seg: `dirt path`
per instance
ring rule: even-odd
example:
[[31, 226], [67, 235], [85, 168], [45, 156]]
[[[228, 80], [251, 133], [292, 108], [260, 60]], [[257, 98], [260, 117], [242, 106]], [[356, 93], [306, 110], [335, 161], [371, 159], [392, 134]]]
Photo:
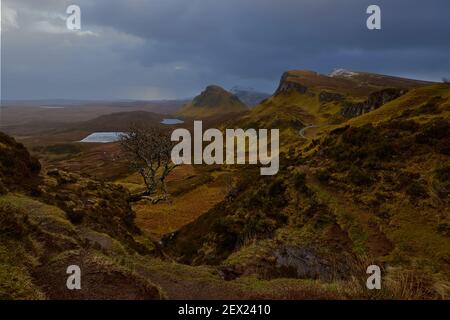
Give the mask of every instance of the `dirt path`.
[[227, 282], [222, 279], [212, 267], [200, 266], [193, 267], [176, 263], [171, 263], [154, 260], [144, 268], [136, 271], [153, 283], [159, 286], [165, 293], [169, 299], [205, 300], [242, 299], [248, 298], [248, 294], [238, 285], [232, 282]]

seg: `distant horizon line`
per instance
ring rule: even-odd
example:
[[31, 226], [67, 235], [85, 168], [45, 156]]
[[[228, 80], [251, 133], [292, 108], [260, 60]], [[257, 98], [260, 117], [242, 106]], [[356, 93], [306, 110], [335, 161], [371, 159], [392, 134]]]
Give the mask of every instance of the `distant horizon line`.
[[[155, 98], [151, 99], [133, 98], [120, 98], [116, 99], [96, 98], [89, 99], [85, 98], [81, 99], [77, 98], [25, 98], [3, 99], [0, 94], [0, 105], [4, 103], [19, 102], [27, 103], [38, 102], [74, 102], [81, 103], [85, 102], [92, 103], [106, 103], [104, 102], [112, 103], [147, 102], [153, 102], [188, 101], [192, 100], [196, 96], [180, 98]], [[334, 71], [341, 70], [359, 73], [365, 73], [390, 77], [400, 78], [433, 83], [438, 83], [445, 82], [446, 76], [444, 76], [440, 79], [431, 80], [430, 78], [421, 77], [421, 78], [412, 76], [398, 75], [368, 71], [355, 70], [343, 68], [333, 68], [330, 73], [323, 73], [312, 70], [309, 71], [316, 72], [323, 75], [330, 76]], [[309, 69], [291, 69], [285, 72], [294, 71], [307, 71]], [[254, 91], [269, 94], [274, 94], [261, 90], [252, 88]], [[236, 87], [240, 87], [240, 85], [235, 85], [228, 89], [224, 89], [229, 91]], [[200, 89], [200, 91], [204, 89]]]
[[0, 103], [12, 103], [21, 102], [26, 103], [41, 102], [58, 103], [56, 102], [77, 103], [83, 103], [87, 102], [90, 103], [94, 102], [97, 103], [120, 103], [141, 102], [159, 102], [182, 101], [188, 101], [194, 98], [182, 98], [176, 99], [178, 98], [156, 99], [135, 99], [131, 98], [127, 99], [97, 99], [99, 98], [91, 99], [83, 99], [61, 98], [32, 98], [30, 99], [0, 99]]

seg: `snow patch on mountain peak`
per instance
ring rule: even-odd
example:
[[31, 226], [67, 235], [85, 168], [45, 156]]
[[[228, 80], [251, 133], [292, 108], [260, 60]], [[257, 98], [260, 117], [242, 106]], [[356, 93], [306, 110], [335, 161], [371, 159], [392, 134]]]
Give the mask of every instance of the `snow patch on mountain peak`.
[[338, 69], [334, 69], [329, 75], [331, 77], [351, 77], [359, 74], [356, 72], [355, 72], [340, 68], [336, 68]]

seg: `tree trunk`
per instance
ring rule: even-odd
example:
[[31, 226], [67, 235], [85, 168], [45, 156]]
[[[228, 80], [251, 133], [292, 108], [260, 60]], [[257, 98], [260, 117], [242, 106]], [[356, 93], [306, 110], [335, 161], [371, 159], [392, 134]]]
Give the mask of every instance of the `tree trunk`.
[[148, 190], [147, 190], [140, 193], [131, 195], [127, 200], [130, 203], [138, 202], [144, 198], [145, 197], [150, 197], [150, 196], [155, 193]]

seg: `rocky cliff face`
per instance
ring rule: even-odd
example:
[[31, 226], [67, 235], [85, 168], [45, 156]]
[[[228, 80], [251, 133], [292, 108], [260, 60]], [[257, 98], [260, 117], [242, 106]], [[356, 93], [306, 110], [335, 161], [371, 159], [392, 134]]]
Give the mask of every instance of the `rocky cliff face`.
[[316, 94], [324, 93], [325, 103], [328, 97], [334, 99], [339, 98], [338, 96], [330, 97], [329, 93], [337, 93], [346, 96], [356, 97], [360, 99], [367, 97], [373, 92], [383, 90], [390, 88], [396, 88], [406, 90], [422, 86], [429, 85], [433, 83], [416, 80], [389, 76], [369, 73], [340, 70], [330, 75], [326, 75], [316, 72], [308, 70], [291, 70], [284, 73], [282, 77], [278, 88], [276, 94], [286, 93], [293, 90], [301, 93]]
[[319, 100], [321, 103], [325, 103], [344, 100], [344, 96], [338, 93], [330, 92], [326, 91], [322, 91], [319, 95]]
[[348, 102], [343, 105], [342, 110], [342, 116], [349, 118], [358, 116], [372, 111], [391, 101], [396, 99], [401, 96], [408, 92], [404, 89], [388, 88], [370, 94], [367, 100], [363, 102], [356, 103]]
[[285, 72], [282, 76], [278, 89], [276, 90], [275, 95], [284, 94], [294, 91], [294, 92], [305, 93], [309, 90], [308, 89], [307, 87], [297, 82], [293, 81], [293, 79], [296, 76], [289, 72]]

